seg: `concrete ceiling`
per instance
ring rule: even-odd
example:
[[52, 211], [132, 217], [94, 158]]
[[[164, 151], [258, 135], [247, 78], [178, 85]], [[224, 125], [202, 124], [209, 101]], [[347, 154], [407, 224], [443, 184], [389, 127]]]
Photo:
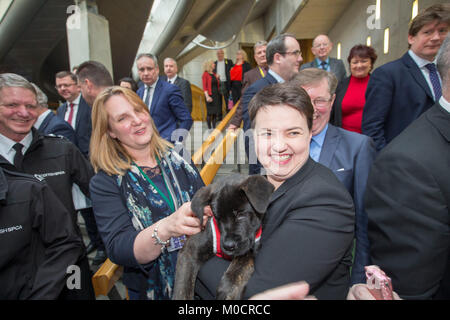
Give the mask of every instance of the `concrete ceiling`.
[[[15, 0], [7, 14], [6, 19], [0, 26], [0, 45], [0, 72], [11, 72], [20, 74], [39, 85], [49, 97], [49, 100], [55, 101], [59, 98], [54, 87], [54, 76], [56, 72], [63, 70], [69, 70], [69, 60], [66, 30], [66, 20], [70, 13], [69, 6], [74, 4], [74, 0]], [[131, 70], [145, 27], [153, 2], [153, 0], [97, 0], [99, 14], [105, 16], [109, 23], [114, 78], [117, 80], [121, 77], [130, 75]]]
[[327, 34], [342, 15], [344, 11], [350, 4], [353, 0], [311, 0], [306, 1], [299, 13], [293, 20], [287, 29], [286, 32], [292, 33], [296, 35], [298, 39], [311, 39], [320, 34]]

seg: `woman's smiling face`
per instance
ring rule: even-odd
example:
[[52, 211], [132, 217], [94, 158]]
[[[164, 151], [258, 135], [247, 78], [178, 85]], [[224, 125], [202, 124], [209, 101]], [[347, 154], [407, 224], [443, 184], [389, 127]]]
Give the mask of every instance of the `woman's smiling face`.
[[255, 126], [254, 130], [256, 154], [260, 162], [266, 170], [269, 181], [277, 188], [286, 180], [291, 177], [305, 164], [309, 157], [310, 141], [313, 133], [309, 130], [306, 118], [297, 110], [287, 105], [277, 105], [275, 106], [267, 106], [259, 110], [255, 118]]

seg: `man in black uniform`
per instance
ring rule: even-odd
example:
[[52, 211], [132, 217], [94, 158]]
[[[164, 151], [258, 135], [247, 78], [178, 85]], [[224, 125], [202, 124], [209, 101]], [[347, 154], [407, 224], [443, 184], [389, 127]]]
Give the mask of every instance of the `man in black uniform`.
[[73, 227], [69, 214], [66, 209], [46, 183], [28, 175], [0, 168], [0, 281], [1, 285], [0, 300], [35, 299], [57, 299], [66, 283], [65, 277], [70, 267], [76, 264], [83, 249], [81, 240]]
[[[81, 232], [76, 222], [77, 218], [72, 197], [72, 186], [75, 182], [84, 194], [89, 195], [89, 182], [94, 173], [90, 163], [81, 153], [76, 146], [63, 137], [54, 137], [41, 135], [32, 127], [37, 118], [36, 93], [34, 87], [24, 78], [15, 74], [5, 73], [0, 75], [0, 161], [0, 165], [6, 169], [31, 174], [40, 179], [44, 179], [55, 193], [70, 214], [73, 226], [81, 239]], [[67, 299], [95, 299], [92, 286], [90, 270], [85, 249], [83, 244], [83, 251], [77, 263], [81, 271], [81, 288], [69, 290], [66, 286], [60, 298]]]

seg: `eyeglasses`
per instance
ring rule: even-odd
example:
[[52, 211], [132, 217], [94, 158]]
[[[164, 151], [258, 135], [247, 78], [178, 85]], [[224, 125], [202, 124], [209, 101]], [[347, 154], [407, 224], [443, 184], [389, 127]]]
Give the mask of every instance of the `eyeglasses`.
[[317, 44], [312, 47], [317, 48], [321, 48], [321, 47], [325, 48], [329, 46], [329, 44], [327, 43], [323, 43], [321, 44]]
[[57, 90], [61, 89], [65, 89], [70, 87], [74, 85], [76, 85], [76, 83], [72, 83], [70, 84], [64, 84], [56, 85], [55, 87]]
[[280, 52], [280, 54], [281, 54], [285, 55], [283, 54], [293, 55], [297, 57], [301, 55], [302, 51], [301, 53], [301, 50], [294, 50], [296, 51], [288, 52]]
[[313, 100], [312, 99], [312, 104], [317, 107], [324, 107], [328, 106], [329, 102], [333, 99], [331, 98], [327, 99], [321, 98], [317, 98]]

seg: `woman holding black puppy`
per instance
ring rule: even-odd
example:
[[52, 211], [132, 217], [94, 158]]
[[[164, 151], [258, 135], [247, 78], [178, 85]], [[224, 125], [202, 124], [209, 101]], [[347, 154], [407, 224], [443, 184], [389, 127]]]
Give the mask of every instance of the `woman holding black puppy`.
[[198, 171], [173, 150], [171, 145], [160, 137], [146, 106], [138, 96], [130, 90], [119, 87], [112, 87], [104, 90], [97, 98], [92, 109], [93, 130], [90, 147], [91, 162], [97, 174], [91, 180], [90, 189], [96, 221], [109, 258], [115, 263], [124, 266], [123, 282], [127, 287], [130, 299], [171, 299], [177, 254], [183, 243], [184, 235], [190, 235], [200, 232], [201, 228], [199, 220], [190, 209], [190, 200], [196, 191], [204, 185]]
[[[267, 178], [276, 188], [271, 197], [269, 206], [264, 218], [260, 249], [256, 256], [254, 273], [248, 282], [244, 297], [248, 297], [266, 290], [293, 282], [306, 281], [310, 287], [310, 293], [320, 299], [346, 299], [350, 282], [351, 252], [354, 228], [354, 211], [352, 198], [330, 170], [312, 160], [309, 156], [309, 148], [312, 135], [311, 130], [314, 110], [308, 95], [303, 89], [287, 84], [277, 84], [265, 88], [256, 95], [249, 104], [249, 111], [255, 142], [257, 156], [266, 171]], [[214, 257], [201, 268], [197, 281], [196, 292], [203, 299], [213, 299], [219, 281], [229, 262], [219, 258]]]

